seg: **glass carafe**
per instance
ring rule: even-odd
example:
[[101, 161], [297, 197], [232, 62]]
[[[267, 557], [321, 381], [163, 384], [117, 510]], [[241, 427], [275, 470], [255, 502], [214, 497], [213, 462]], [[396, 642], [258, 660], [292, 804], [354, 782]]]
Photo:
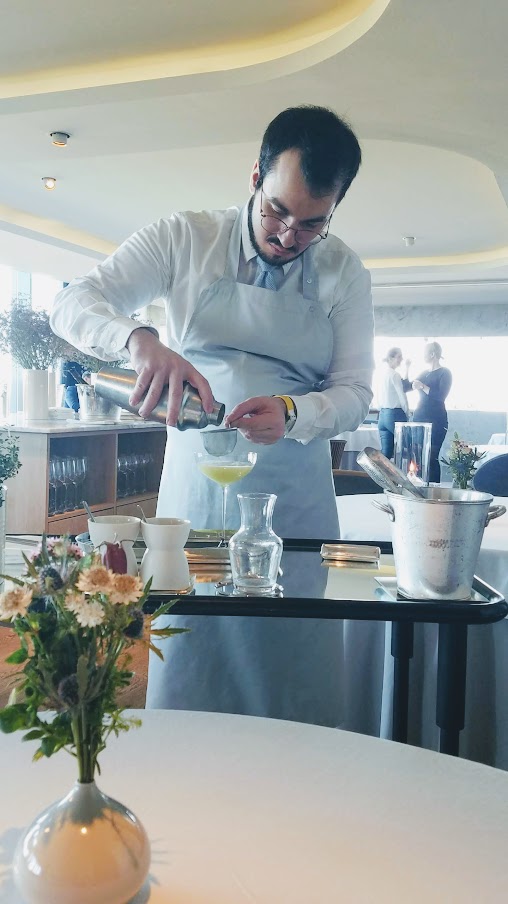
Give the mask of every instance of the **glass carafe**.
[[236, 593], [260, 595], [273, 593], [276, 587], [278, 572], [283, 546], [282, 541], [272, 530], [272, 516], [277, 496], [273, 494], [247, 493], [237, 495], [240, 507], [241, 519], [241, 527], [229, 540], [229, 551], [234, 588]]

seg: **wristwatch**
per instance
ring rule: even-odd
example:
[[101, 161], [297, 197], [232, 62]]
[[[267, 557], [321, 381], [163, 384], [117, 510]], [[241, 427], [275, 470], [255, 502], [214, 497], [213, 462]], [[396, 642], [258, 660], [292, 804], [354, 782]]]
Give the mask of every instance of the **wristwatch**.
[[285, 427], [284, 436], [288, 435], [292, 429], [297, 419], [297, 409], [294, 401], [290, 396], [284, 395], [274, 395], [273, 398], [280, 398], [284, 403], [286, 407], [285, 418]]

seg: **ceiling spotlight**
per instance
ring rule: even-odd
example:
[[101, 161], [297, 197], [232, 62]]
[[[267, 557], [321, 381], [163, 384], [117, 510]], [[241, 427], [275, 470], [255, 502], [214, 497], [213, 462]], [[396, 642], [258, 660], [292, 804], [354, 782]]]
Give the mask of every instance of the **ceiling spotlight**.
[[70, 135], [65, 132], [55, 131], [50, 134], [53, 145], [59, 147], [66, 147]]
[[402, 239], [406, 247], [412, 246], [414, 245], [416, 240], [415, 236], [411, 236], [407, 235], [409, 236], [403, 236]]
[[45, 188], [45, 189], [50, 190], [54, 190], [56, 186], [56, 178], [52, 177], [42, 177], [42, 181]]

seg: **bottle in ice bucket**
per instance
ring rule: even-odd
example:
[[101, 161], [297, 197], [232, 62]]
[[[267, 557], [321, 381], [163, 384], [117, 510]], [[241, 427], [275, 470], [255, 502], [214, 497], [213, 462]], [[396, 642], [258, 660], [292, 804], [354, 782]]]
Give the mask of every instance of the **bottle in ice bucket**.
[[[129, 399], [134, 389], [138, 376], [134, 370], [104, 366], [95, 376], [94, 385], [97, 395], [109, 399], [130, 412], [138, 414], [144, 398], [134, 406], [130, 404]], [[199, 393], [186, 381], [183, 388], [183, 395], [176, 427], [180, 430], [185, 430], [190, 428], [201, 429], [209, 425], [217, 426], [221, 424], [225, 413], [225, 405], [214, 400], [214, 406], [212, 412], [208, 413], [204, 411]], [[165, 424], [167, 415], [168, 389], [166, 385], [156, 406], [145, 419]]]
[[229, 551], [233, 582], [235, 592], [247, 595], [268, 595], [276, 590], [278, 572], [283, 548], [282, 540], [272, 530], [272, 516], [277, 496], [273, 494], [247, 493], [238, 495], [241, 517], [241, 527], [229, 541]]

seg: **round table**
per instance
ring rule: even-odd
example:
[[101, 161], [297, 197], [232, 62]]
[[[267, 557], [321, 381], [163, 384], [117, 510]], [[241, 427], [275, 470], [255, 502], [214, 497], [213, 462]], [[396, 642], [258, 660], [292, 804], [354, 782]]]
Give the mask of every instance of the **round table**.
[[[508, 883], [506, 839], [508, 832], [508, 776], [497, 770], [434, 753], [332, 729], [242, 716], [166, 711], [142, 712], [143, 726], [111, 741], [101, 758], [102, 774], [97, 783], [104, 791], [128, 805], [144, 822], [152, 845], [150, 882], [131, 904], [333, 904], [340, 901], [358, 904], [402, 904], [504, 902]], [[8, 865], [20, 832], [49, 801], [64, 795], [75, 777], [74, 760], [64, 753], [34, 765], [30, 760], [35, 744], [22, 744], [19, 734], [0, 737], [0, 764], [4, 780], [0, 818], [1, 858], [0, 901], [22, 904], [12, 884]]]

